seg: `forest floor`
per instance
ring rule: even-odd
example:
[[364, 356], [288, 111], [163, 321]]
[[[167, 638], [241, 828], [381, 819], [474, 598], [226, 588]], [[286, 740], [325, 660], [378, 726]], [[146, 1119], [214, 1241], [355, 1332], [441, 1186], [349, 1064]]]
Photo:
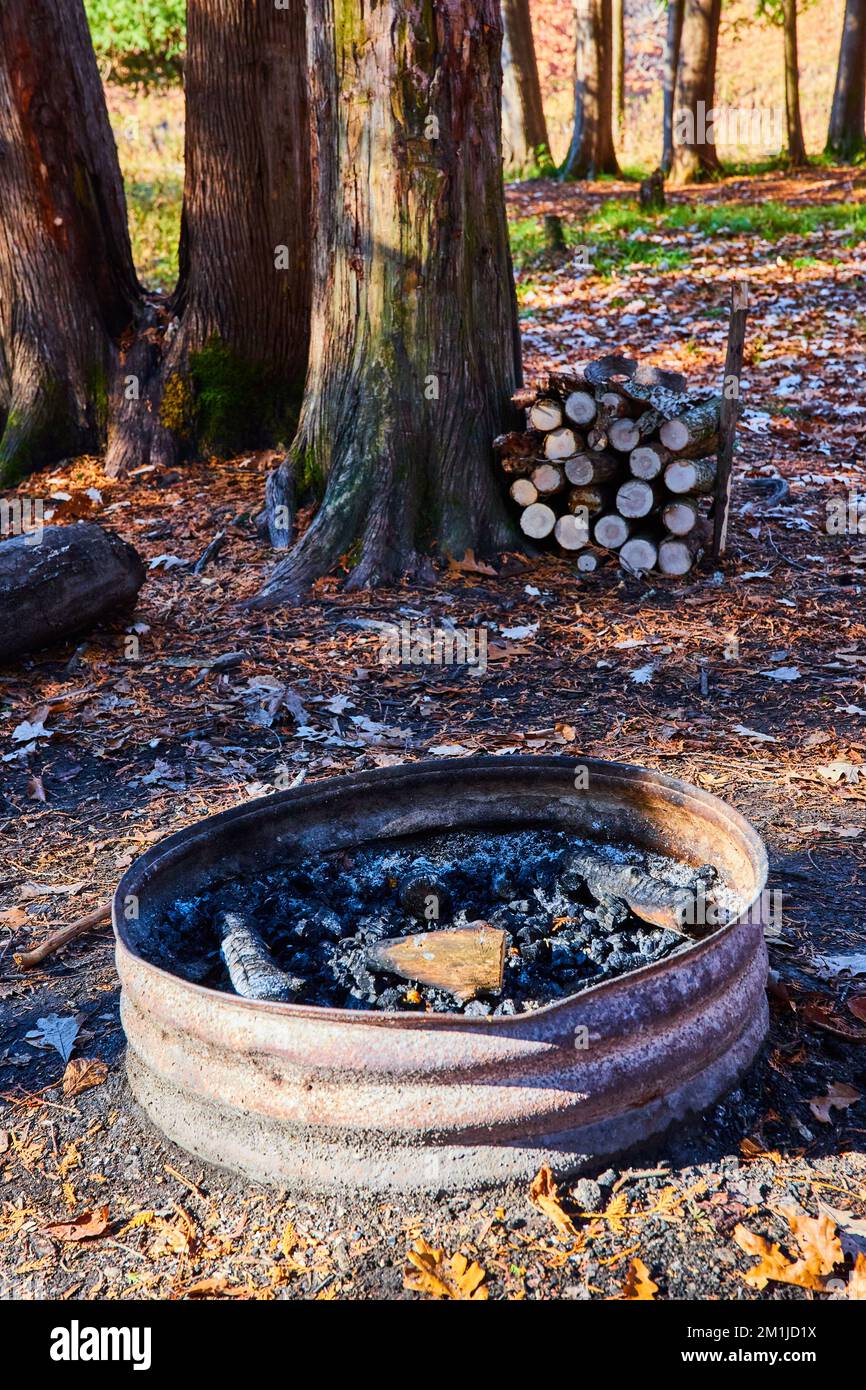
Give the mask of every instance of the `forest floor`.
[[[585, 577], [557, 557], [502, 556], [488, 571], [451, 563], [436, 585], [348, 595], [327, 579], [304, 606], [266, 615], [240, 612], [272, 562], [253, 529], [269, 459], [260, 455], [107, 481], [96, 460], [78, 460], [19, 489], [56, 507], [55, 519], [92, 514], [134, 543], [151, 566], [134, 615], [5, 669], [0, 678], [0, 1094], [0, 1292], [16, 1297], [417, 1297], [403, 1288], [407, 1249], [418, 1239], [479, 1262], [491, 1297], [623, 1298], [644, 1291], [642, 1267], [662, 1298], [807, 1298], [801, 1272], [755, 1287], [744, 1278], [757, 1261], [733, 1239], [738, 1226], [796, 1252], [837, 1230], [843, 1252], [829, 1296], [845, 1296], [854, 1256], [866, 1250], [866, 979], [838, 972], [852, 954], [866, 970], [866, 522], [834, 534], [827, 515], [865, 490], [864, 175], [816, 169], [689, 190], [656, 219], [638, 218], [627, 186], [521, 185], [510, 190], [528, 376], [614, 349], [685, 371], [696, 387], [720, 380], [731, 276], [746, 273], [753, 285], [730, 554], [681, 581], [625, 578], [613, 564]], [[145, 847], [203, 816], [269, 792], [285, 775], [312, 778], [433, 756], [511, 751], [582, 754], [647, 764], [712, 790], [743, 811], [765, 838], [785, 920], [771, 935], [771, 1037], [758, 1063], [723, 1104], [641, 1155], [560, 1188], [574, 1227], [558, 1226], [519, 1189], [406, 1201], [305, 1200], [204, 1167], [162, 1139], [134, 1107], [126, 1083], [110, 932], [97, 930], [27, 974], [12, 959], [24, 943], [108, 900], [121, 873]], [[461, 668], [382, 666], [375, 620], [489, 628], [489, 665], [482, 676]], [[546, 261], [536, 219], [547, 210], [562, 213], [573, 245], [588, 245], [591, 270], [575, 268], [572, 253]], [[72, 1067], [47, 1043], [39, 1019], [73, 1019]], [[191, 567], [219, 530], [227, 542], [200, 577]], [[241, 655], [223, 671], [213, 663], [230, 652]]]

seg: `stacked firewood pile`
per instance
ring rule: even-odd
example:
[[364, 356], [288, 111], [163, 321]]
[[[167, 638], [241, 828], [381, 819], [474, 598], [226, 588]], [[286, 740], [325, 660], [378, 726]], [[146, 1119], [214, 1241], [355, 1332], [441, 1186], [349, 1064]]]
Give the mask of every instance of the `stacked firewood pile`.
[[581, 373], [550, 375], [546, 391], [519, 391], [514, 403], [527, 410], [527, 430], [510, 432], [494, 441], [523, 532], [534, 541], [545, 541], [576, 557], [578, 570], [594, 571], [609, 552], [616, 552], [625, 569], [639, 573], [653, 570], [675, 577], [689, 572], [710, 537], [707, 513], [715, 489], [721, 398], [701, 399], [687, 392], [682, 374], [639, 365], [632, 359], [610, 355], [589, 364]]

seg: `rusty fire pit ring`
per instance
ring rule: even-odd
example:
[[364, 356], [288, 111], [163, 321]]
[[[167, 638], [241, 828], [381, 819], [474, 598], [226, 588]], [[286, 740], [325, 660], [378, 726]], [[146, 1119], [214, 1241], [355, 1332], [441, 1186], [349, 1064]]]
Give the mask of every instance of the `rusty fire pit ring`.
[[[195, 824], [157, 844], [132, 864], [116, 890], [113, 915], [130, 1088], [163, 1133], [196, 1156], [253, 1178], [317, 1192], [342, 1187], [379, 1191], [450, 1190], [528, 1179], [547, 1161], [560, 1173], [573, 1173], [621, 1154], [716, 1101], [751, 1064], [767, 1032], [767, 960], [760, 907], [768, 868], [762, 840], [739, 812], [698, 788], [641, 767], [584, 758], [510, 756], [423, 762], [336, 777], [244, 804]], [[666, 958], [528, 1013], [480, 1018], [448, 1013], [412, 1014], [251, 1001], [188, 982], [146, 961], [138, 948], [164, 905], [200, 889], [213, 871], [259, 872], [279, 861], [286, 843], [310, 853], [405, 835], [482, 825], [573, 829], [582, 836], [608, 837], [719, 868], [745, 904], [739, 918]], [[587, 768], [587, 789], [575, 790], [575, 767]], [[138, 903], [138, 919], [126, 920], [130, 901]]]

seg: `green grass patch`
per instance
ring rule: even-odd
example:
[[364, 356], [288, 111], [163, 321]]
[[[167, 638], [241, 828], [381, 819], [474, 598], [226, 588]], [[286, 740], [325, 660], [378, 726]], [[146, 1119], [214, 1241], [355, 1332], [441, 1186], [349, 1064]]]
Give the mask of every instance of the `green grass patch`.
[[180, 230], [183, 182], [175, 176], [149, 181], [132, 181], [126, 187], [129, 222], [134, 260], [142, 282], [149, 288], [160, 289], [169, 294], [174, 288], [178, 271], [177, 253]]
[[[848, 230], [847, 244], [854, 244], [866, 236], [866, 204], [834, 204], [800, 207], [771, 201], [753, 204], [727, 203], [699, 204], [679, 204], [655, 214], [645, 212], [632, 200], [611, 199], [580, 221], [562, 223], [568, 250], [587, 246], [593, 273], [605, 277], [639, 266], [674, 269], [689, 263], [689, 250], [657, 240], [667, 234], [691, 233], [704, 237], [756, 236], [773, 243], [786, 236], [810, 236], [827, 229]], [[547, 254], [541, 219], [510, 219], [511, 248], [516, 268], [523, 271], [542, 265]], [[806, 255], [797, 264], [818, 263]]]

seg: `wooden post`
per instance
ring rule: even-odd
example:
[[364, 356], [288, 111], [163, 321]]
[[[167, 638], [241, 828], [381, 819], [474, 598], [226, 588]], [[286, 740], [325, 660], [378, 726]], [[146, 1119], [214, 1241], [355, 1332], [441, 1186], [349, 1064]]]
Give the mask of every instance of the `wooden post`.
[[741, 279], [732, 284], [731, 311], [720, 415], [717, 474], [715, 491], [713, 553], [717, 558], [725, 552], [731, 494], [733, 451], [739, 407], [740, 379], [742, 367], [749, 293], [748, 281]]

